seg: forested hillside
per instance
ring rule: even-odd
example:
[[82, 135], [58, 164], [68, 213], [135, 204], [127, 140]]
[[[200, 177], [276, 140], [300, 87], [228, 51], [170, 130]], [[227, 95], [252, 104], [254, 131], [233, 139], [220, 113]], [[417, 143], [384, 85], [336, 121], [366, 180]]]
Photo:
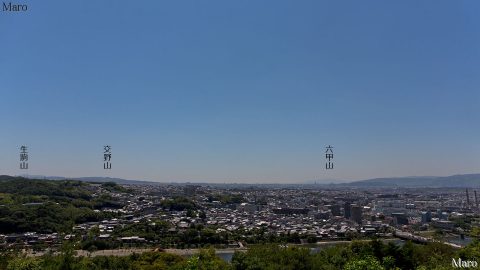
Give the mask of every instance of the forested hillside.
[[95, 190], [91, 184], [78, 181], [63, 181], [35, 180], [16, 177], [1, 176], [0, 179], [0, 234], [28, 232], [50, 233], [55, 232], [69, 232], [75, 224], [91, 221], [95, 221], [102, 220], [107, 214], [93, 210], [105, 207], [122, 207], [112, 197], [107, 194], [94, 194]]

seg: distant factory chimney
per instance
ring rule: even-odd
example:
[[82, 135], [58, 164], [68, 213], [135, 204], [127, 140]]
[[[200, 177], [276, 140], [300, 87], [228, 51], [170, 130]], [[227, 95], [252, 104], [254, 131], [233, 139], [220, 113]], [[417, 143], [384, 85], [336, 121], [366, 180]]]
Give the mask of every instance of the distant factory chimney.
[[477, 196], [477, 192], [478, 191], [474, 190], [475, 204], [478, 209], [479, 206]]
[[469, 194], [468, 189], [469, 188], [466, 188], [466, 192], [467, 206], [470, 206]]

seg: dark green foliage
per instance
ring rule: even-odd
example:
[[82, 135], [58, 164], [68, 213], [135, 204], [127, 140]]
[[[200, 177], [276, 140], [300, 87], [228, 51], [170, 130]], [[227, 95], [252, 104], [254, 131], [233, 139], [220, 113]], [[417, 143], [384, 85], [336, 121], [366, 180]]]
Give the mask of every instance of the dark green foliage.
[[401, 247], [376, 241], [370, 242], [355, 242], [349, 245], [340, 245], [323, 249], [319, 252], [313, 254], [308, 248], [296, 247], [287, 247], [276, 245], [251, 247], [248, 251], [241, 251], [234, 254], [230, 264], [215, 256], [214, 249], [202, 250], [197, 254], [189, 258], [161, 252], [150, 252], [122, 257], [105, 256], [89, 257], [75, 257], [71, 246], [65, 246], [62, 250], [63, 254], [55, 256], [48, 255], [38, 258], [27, 258], [10, 254], [0, 258], [0, 269], [38, 269], [55, 270], [66, 269], [79, 270], [90, 269], [94, 270], [107, 269], [139, 269], [151, 270], [155, 269], [184, 270], [271, 270], [310, 270], [321, 269], [336, 270], [340, 269], [351, 270], [379, 270], [414, 269], [451, 269], [451, 258], [477, 259], [480, 254], [480, 242], [476, 241], [467, 247], [460, 250], [455, 250], [448, 246], [437, 243], [425, 245], [407, 243]]
[[359, 259], [352, 260], [347, 263], [344, 268], [346, 270], [383, 270], [385, 269], [381, 264], [375, 257], [371, 256], [366, 256], [366, 257]]
[[199, 254], [195, 255], [190, 258], [184, 263], [180, 265], [177, 269], [188, 270], [227, 270], [231, 269], [231, 265], [227, 263], [221, 259], [215, 256], [215, 252], [214, 249], [209, 249], [207, 250], [200, 250]]
[[187, 212], [187, 217], [196, 217], [196, 214], [194, 210], [190, 209], [188, 209]]
[[450, 218], [450, 221], [454, 222], [456, 227], [460, 227], [461, 229], [466, 230], [468, 231], [472, 229], [472, 225], [473, 217], [471, 216], [460, 216], [462, 217], [458, 217]]
[[278, 269], [293, 270], [312, 269], [312, 261], [313, 257], [308, 249], [302, 248], [290, 247], [286, 248], [278, 246], [258, 246], [260, 247], [255, 247], [249, 250], [244, 254], [239, 252], [235, 253], [232, 259], [232, 264], [235, 270], [252, 269]]
[[464, 248], [459, 251], [459, 257], [465, 260], [476, 260], [478, 261], [480, 257], [480, 240], [477, 239], [471, 244]]
[[124, 193], [128, 193], [132, 191], [128, 189], [123, 187], [123, 186], [116, 184], [118, 183], [112, 182], [106, 182], [102, 184], [102, 187], [111, 192]]
[[[455, 250], [448, 246], [438, 243], [434, 243], [426, 245], [421, 245], [413, 244], [408, 242], [402, 246], [397, 246], [393, 244], [385, 244], [379, 241], [371, 241], [369, 242], [353, 242], [349, 245], [340, 245], [333, 247], [323, 249], [316, 253], [312, 253], [309, 249], [296, 247], [266, 246], [260, 246], [249, 249], [247, 252], [236, 252], [232, 259], [232, 265], [235, 270], [245, 270], [256, 269], [260, 270], [281, 269], [347, 269], [351, 270], [358, 269], [386, 270], [393, 269], [416, 269], [419, 267], [423, 267], [427, 269], [442, 269], [442, 267], [449, 267], [452, 258], [458, 256]], [[464, 257], [473, 256], [480, 250], [477, 245], [476, 249], [472, 247], [465, 249], [471, 251], [470, 255], [465, 254]]]
[[22, 178], [6, 179], [0, 181], [0, 234], [19, 233], [28, 231], [42, 233], [65, 232], [69, 232], [75, 224], [94, 221], [99, 221], [114, 214], [95, 213], [93, 209], [100, 209], [106, 207], [118, 208], [122, 206], [112, 198], [106, 194], [98, 197], [93, 197], [89, 184], [78, 181], [63, 181], [35, 180]]
[[44, 257], [41, 261], [41, 269], [50, 270], [64, 270], [68, 269], [77, 270], [127, 270], [134, 269], [143, 270], [166, 269], [184, 269], [180, 267], [185, 264], [186, 260], [182, 257], [177, 255], [159, 252], [147, 252], [139, 255], [135, 254], [123, 257], [107, 256], [85, 257], [76, 257], [71, 254], [66, 254], [59, 256], [50, 256]]
[[87, 184], [77, 181], [60, 181], [38, 180], [19, 178], [14, 180], [0, 180], [0, 193], [5, 193], [21, 195], [27, 195], [31, 196], [36, 195], [40, 195], [45, 196], [59, 200], [70, 198], [77, 198], [87, 200], [91, 200], [91, 193], [86, 188]]
[[173, 211], [177, 211], [192, 210], [196, 209], [194, 202], [189, 199], [185, 197], [175, 197], [177, 198], [164, 200], [161, 203], [162, 208], [168, 210]]

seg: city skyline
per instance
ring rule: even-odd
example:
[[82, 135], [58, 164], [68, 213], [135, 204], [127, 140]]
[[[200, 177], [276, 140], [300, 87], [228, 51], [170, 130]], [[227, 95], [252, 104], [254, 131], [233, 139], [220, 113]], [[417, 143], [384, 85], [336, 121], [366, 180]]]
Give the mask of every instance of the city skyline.
[[[11, 14], [1, 13], [0, 20], [3, 53], [0, 57], [0, 118], [2, 134], [0, 138], [0, 174], [12, 175], [31, 174], [72, 177], [97, 176], [167, 182], [207, 181], [220, 182], [302, 183], [306, 181], [347, 181], [383, 177], [424, 176], [443, 176], [480, 172], [480, 90], [480, 45], [478, 3], [438, 1], [390, 3], [380, 2], [367, 6], [357, 2], [325, 3], [310, 1], [295, 4], [284, 0], [272, 3], [211, 1], [207, 2], [161, 3], [154, 1], [135, 6], [128, 2], [96, 3], [96, 9], [86, 2], [69, 3], [61, 1], [28, 2], [28, 12]], [[21, 145], [28, 145], [30, 158], [28, 171], [18, 169]], [[103, 145], [112, 145], [112, 170], [103, 170]], [[325, 147], [334, 146], [334, 170], [325, 170]]]

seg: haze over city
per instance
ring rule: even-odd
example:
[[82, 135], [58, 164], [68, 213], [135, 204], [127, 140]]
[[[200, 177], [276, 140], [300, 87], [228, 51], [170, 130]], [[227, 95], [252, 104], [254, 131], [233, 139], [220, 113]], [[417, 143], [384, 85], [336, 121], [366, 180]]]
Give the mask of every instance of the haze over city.
[[[314, 180], [328, 182], [356, 180], [379, 177], [432, 175], [439, 176], [479, 172], [480, 156], [480, 90], [480, 46], [478, 2], [456, 1], [389, 2], [379, 1], [369, 6], [357, 1], [341, 2], [293, 1], [259, 2], [255, 1], [163, 2], [153, 1], [139, 5], [128, 2], [98, 2], [30, 1], [28, 15], [1, 13], [2, 52], [0, 56], [0, 120], [2, 133], [0, 137], [0, 174], [58, 175], [67, 177], [104, 176], [156, 181], [299, 183]], [[29, 151], [29, 171], [19, 170], [19, 147], [27, 144]], [[103, 170], [103, 145], [112, 145], [112, 170]], [[334, 147], [334, 170], [325, 170], [325, 148], [328, 144]]]

